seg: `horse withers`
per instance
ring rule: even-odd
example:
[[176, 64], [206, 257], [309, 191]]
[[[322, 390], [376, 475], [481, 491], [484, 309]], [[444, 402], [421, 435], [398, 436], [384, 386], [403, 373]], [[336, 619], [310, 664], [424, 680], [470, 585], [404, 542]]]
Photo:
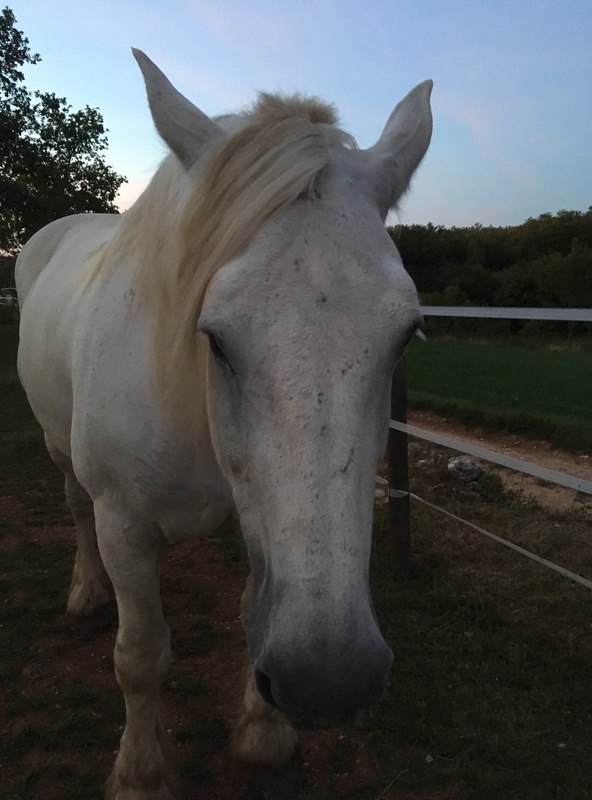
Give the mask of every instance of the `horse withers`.
[[158, 564], [164, 547], [181, 539], [206, 535], [237, 509], [252, 571], [241, 604], [251, 666], [233, 742], [241, 757], [279, 770], [291, 761], [297, 747], [296, 726], [334, 726], [355, 710], [376, 702], [386, 685], [393, 655], [377, 627], [369, 592], [369, 563], [376, 463], [383, 451], [389, 416], [389, 386], [395, 362], [422, 321], [417, 295], [383, 222], [398, 202], [428, 147], [431, 134], [430, 81], [418, 85], [394, 110], [376, 144], [365, 151], [337, 127], [334, 109], [315, 98], [261, 94], [250, 112], [212, 120], [181, 95], [143, 52], [133, 51], [144, 76], [152, 118], [170, 152], [137, 202], [123, 215], [80, 215], [58, 220], [37, 233], [23, 249], [16, 268], [21, 310], [20, 376], [52, 457], [65, 473], [67, 499], [76, 523], [78, 547], [68, 604], [70, 614], [89, 620], [109, 602], [112, 583], [120, 619], [113, 660], [126, 705], [126, 723], [107, 794], [117, 800], [162, 800], [173, 796], [157, 714], [159, 689], [170, 665], [170, 634], [161, 607]]

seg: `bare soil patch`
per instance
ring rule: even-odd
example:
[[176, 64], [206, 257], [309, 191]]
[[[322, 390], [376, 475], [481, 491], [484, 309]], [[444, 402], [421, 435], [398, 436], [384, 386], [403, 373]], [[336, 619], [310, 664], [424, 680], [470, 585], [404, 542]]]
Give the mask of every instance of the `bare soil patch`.
[[[445, 435], [525, 461], [587, 480], [592, 480], [592, 458], [586, 455], [579, 456], [556, 448], [544, 441], [530, 439], [502, 432], [493, 432], [478, 428], [468, 428], [455, 421], [430, 412], [413, 412], [409, 417], [409, 423], [429, 431]], [[570, 489], [547, 483], [536, 478], [482, 461], [479, 462], [482, 467], [498, 471], [508, 489], [522, 493], [527, 498], [533, 499], [541, 505], [552, 510], [561, 511], [580, 509], [592, 510], [592, 499], [588, 496], [584, 496]]]

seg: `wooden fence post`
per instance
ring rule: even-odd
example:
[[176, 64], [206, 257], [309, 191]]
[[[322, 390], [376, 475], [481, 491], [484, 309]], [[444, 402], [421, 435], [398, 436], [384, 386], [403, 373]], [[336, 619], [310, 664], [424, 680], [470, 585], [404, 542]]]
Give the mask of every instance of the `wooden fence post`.
[[[389, 432], [387, 446], [388, 477], [390, 490], [389, 499], [389, 527], [393, 568], [396, 577], [408, 576], [411, 566], [410, 510], [407, 439], [407, 434], [391, 428]], [[391, 419], [404, 423], [407, 423], [407, 388], [406, 359], [404, 354], [394, 370], [391, 388]]]

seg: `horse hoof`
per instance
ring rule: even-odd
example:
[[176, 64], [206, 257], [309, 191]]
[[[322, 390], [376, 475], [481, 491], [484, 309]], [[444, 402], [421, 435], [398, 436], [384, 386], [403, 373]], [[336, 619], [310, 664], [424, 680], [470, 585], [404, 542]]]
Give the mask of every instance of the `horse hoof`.
[[97, 609], [91, 614], [87, 616], [79, 617], [70, 616], [70, 623], [75, 636], [80, 639], [91, 639], [103, 633], [111, 627], [115, 620], [115, 608], [111, 605], [106, 605]]
[[118, 774], [115, 769], [107, 781], [105, 799], [108, 800], [179, 800], [179, 796], [172, 786], [168, 779], [164, 779], [156, 786], [144, 789], [122, 786]]
[[243, 800], [297, 800], [306, 785], [304, 774], [300, 766], [296, 764], [292, 764], [281, 770], [274, 770], [270, 768], [260, 767], [255, 771]]

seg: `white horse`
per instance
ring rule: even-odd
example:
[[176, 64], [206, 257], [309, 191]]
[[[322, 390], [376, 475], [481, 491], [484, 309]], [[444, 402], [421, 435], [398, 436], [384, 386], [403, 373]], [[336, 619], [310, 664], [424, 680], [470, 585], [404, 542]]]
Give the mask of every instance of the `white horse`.
[[125, 215], [80, 215], [58, 220], [37, 233], [23, 249], [16, 270], [22, 314], [19, 373], [53, 459], [65, 472], [67, 499], [76, 523], [78, 548], [68, 603], [69, 613], [86, 618], [109, 602], [112, 582], [119, 614], [114, 668], [125, 699], [126, 723], [107, 794], [118, 800], [162, 800], [173, 796], [157, 713], [159, 688], [170, 664], [170, 636], [159, 598], [159, 559], [166, 544], [208, 534], [236, 507], [248, 550], [251, 575], [241, 603], [251, 667], [234, 741], [240, 757], [278, 769], [290, 762], [297, 747], [296, 725], [329, 726], [376, 700], [385, 688], [393, 656], [377, 627], [370, 598], [368, 575], [376, 463], [383, 451], [389, 418], [388, 395], [393, 367], [422, 320], [415, 289], [384, 226], [385, 216], [400, 198], [427, 149], [431, 134], [430, 81], [418, 85], [395, 109], [375, 146], [361, 151], [337, 126], [332, 108], [315, 99], [262, 95], [249, 113], [212, 120], [184, 98], [142, 52], [133, 51], [143, 73], [155, 127], [171, 150], [142, 196]]

